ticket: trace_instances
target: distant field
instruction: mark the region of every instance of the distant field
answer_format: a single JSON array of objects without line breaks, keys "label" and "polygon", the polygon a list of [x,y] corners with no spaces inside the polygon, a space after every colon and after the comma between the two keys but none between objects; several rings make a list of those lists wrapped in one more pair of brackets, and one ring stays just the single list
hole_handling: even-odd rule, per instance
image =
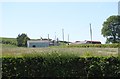
[{"label": "distant field", "polygon": [[46,54],[50,55],[54,53],[54,54],[59,55],[72,55],[81,57],[92,56],[117,56],[118,54],[118,48],[74,48],[76,47],[72,48],[63,48],[59,47],[55,48],[57,47],[53,48],[55,47],[50,48],[52,47],[44,48],[27,48],[19,47],[11,45],[4,45],[3,43],[2,52],[2,56],[10,56],[21,57],[25,55],[30,55],[28,54],[33,55],[48,55]]}]

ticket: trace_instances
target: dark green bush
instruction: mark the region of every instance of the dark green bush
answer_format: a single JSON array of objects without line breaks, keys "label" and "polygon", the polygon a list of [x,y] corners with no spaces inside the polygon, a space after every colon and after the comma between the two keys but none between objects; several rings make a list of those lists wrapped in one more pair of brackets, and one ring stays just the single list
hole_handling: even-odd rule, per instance
[{"label": "dark green bush", "polygon": [[103,57],[90,57],[86,58],[74,57],[52,57],[44,57],[40,56],[38,57],[32,57],[14,58],[3,58],[2,65],[2,72],[3,70],[2,77],[5,78],[10,78],[14,77],[16,78],[20,78],[27,77],[25,78],[34,77],[78,77],[82,79],[85,78],[97,77],[101,78],[108,77],[112,77],[119,78],[120,76],[120,59],[117,57],[111,57],[107,58]]}]

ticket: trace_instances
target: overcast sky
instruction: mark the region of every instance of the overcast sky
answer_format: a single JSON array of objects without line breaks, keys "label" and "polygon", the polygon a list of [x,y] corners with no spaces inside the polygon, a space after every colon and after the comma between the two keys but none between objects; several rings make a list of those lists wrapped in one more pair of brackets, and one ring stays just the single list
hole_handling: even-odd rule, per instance
[{"label": "overcast sky", "polygon": [[76,41],[80,40],[81,41],[86,40],[90,40],[89,25],[91,22],[92,26],[93,36],[93,40],[97,41],[101,41],[103,43],[105,42],[105,38],[101,35],[101,30],[103,22],[110,16],[113,15],[117,15],[118,13],[118,2],[6,2],[0,4],[0,8],[3,10],[0,10],[2,27],[0,28],[2,29],[0,35],[0,37],[12,37],[16,38],[18,34],[25,33],[31,38],[39,39],[40,37],[47,38],[48,33],[50,36],[50,38],[55,39],[55,36],[62,40],[62,28],[64,29],[65,35],[65,39],[67,42],[67,36],[69,33],[70,37],[70,41]]}]

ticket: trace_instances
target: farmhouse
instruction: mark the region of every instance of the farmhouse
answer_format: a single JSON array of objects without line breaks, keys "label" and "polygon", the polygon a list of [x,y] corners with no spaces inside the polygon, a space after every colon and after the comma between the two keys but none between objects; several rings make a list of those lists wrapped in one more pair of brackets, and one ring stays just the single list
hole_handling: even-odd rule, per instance
[{"label": "farmhouse", "polygon": [[43,40],[28,40],[27,43],[27,47],[35,47],[33,48],[38,47],[45,47],[54,46],[58,45],[56,41]]}]

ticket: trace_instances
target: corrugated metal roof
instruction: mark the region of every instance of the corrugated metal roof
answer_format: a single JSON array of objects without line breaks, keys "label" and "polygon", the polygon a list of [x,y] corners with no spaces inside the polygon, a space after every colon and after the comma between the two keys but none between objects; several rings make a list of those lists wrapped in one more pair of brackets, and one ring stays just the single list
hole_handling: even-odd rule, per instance
[{"label": "corrugated metal roof", "polygon": [[30,42],[28,43],[33,42],[37,42],[35,43],[40,42],[51,42],[47,40],[29,40],[26,42]]}]

